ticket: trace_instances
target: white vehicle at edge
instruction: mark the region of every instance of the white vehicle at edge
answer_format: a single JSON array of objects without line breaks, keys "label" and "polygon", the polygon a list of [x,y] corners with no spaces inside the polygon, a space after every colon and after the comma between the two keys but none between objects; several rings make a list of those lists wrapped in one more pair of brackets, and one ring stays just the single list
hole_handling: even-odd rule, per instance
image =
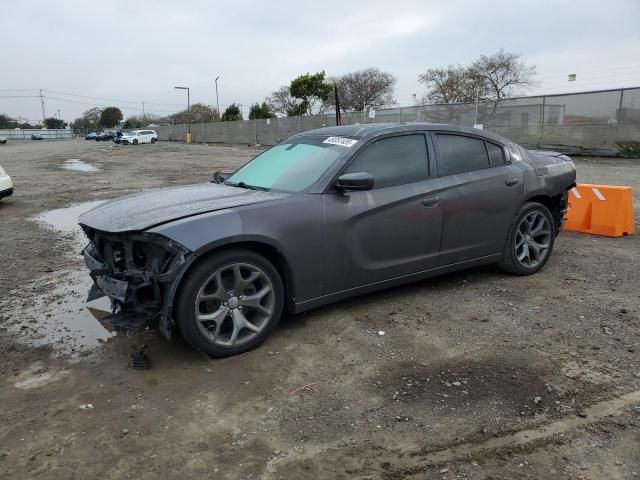
[{"label": "white vehicle at edge", "polygon": [[14,189],[13,187],[13,183],[11,179],[0,165],[0,199],[12,195]]},{"label": "white vehicle at edge", "polygon": [[152,130],[136,130],[126,133],[121,137],[120,142],[122,144],[154,143],[158,140],[158,136],[156,132]]}]

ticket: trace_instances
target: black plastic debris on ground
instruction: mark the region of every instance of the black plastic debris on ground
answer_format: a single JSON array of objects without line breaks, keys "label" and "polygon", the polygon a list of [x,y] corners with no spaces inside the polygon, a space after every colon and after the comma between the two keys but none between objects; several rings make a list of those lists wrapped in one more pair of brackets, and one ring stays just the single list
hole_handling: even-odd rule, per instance
[{"label": "black plastic debris on ground", "polygon": [[131,355],[131,367],[135,369],[142,370],[150,368],[150,360],[144,351],[145,345]]}]

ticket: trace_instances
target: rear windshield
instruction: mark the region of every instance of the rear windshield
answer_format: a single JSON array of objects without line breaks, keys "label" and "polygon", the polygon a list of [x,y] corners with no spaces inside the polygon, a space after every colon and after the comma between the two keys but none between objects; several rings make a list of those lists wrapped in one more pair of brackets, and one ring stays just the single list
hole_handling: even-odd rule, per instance
[{"label": "rear windshield", "polygon": [[316,136],[303,136],[293,138],[275,146],[264,152],[239,170],[224,183],[228,185],[286,192],[300,192],[314,184],[349,147],[335,143],[326,143],[329,139],[338,137]]}]

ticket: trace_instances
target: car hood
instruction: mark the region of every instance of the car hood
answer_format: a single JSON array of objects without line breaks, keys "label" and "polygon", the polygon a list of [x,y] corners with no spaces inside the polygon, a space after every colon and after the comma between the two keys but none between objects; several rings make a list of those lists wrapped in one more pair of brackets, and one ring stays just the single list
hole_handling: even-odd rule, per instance
[{"label": "car hood", "polygon": [[289,194],[258,191],[212,183],[149,190],[106,202],[79,216],[78,221],[81,225],[102,231],[112,233],[144,230],[164,223],[199,214],[235,207],[272,201],[288,197]]}]

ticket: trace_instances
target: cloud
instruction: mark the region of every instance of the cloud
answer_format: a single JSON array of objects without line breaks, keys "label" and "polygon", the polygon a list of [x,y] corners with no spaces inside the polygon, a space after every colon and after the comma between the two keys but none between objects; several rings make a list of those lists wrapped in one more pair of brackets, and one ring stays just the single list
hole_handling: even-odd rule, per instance
[{"label": "cloud", "polygon": [[[258,101],[299,74],[324,70],[331,76],[371,65],[391,72],[398,78],[396,96],[401,103],[410,103],[412,93],[423,94],[416,77],[429,67],[470,62],[481,54],[490,54],[501,48],[523,54],[527,60],[538,65],[541,83],[538,91],[567,90],[566,74],[578,72],[579,80],[571,88],[601,88],[640,83],[640,66],[635,58],[640,45],[636,22],[640,15],[640,1],[619,0],[609,9],[598,0],[583,0],[578,4],[571,0],[437,1],[413,0],[326,1],[282,0],[277,2],[225,1],[156,1],[89,3],[77,0],[53,3],[44,0],[31,2],[8,2],[0,18],[0,42],[9,47],[3,51],[1,89],[39,88],[96,97],[130,100],[119,105],[127,115],[141,112],[143,100],[147,110],[165,114],[185,104],[184,93],[173,89],[174,85],[190,85],[192,102],[216,103],[213,79],[220,74],[220,102],[224,105],[236,102],[245,106]],[[37,119],[41,116],[39,98],[8,99],[0,91],[0,112]],[[57,95],[67,100],[45,99],[48,111],[60,108],[64,119],[73,119],[98,100]]]}]

